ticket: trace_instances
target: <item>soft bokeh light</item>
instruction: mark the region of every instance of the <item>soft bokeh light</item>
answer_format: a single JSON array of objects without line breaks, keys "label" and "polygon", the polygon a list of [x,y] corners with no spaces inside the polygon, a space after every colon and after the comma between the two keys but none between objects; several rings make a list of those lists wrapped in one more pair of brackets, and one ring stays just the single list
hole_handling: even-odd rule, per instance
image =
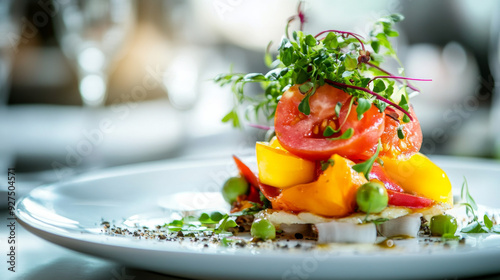
[{"label": "soft bokeh light", "polygon": [[93,47],[89,47],[80,52],[78,56],[78,62],[83,71],[94,72],[102,71],[105,63],[105,57],[101,50],[97,48]]},{"label": "soft bokeh light", "polygon": [[80,86],[79,87],[84,103],[93,106],[100,104],[104,100],[106,91],[106,84],[103,77],[98,75],[88,75],[83,78],[80,82]]}]

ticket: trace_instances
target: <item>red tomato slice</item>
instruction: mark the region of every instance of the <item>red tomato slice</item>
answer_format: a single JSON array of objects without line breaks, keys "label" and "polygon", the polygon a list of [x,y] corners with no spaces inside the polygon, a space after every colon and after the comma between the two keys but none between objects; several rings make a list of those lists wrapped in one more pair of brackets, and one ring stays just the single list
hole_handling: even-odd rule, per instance
[{"label": "red tomato slice", "polygon": [[[275,127],[276,135],[281,145],[290,152],[300,157],[310,160],[325,160],[335,153],[352,160],[358,159],[363,160],[374,154],[378,141],[384,130],[384,113],[380,113],[374,105],[366,112],[361,120],[357,119],[356,106],[354,104],[348,114],[349,104],[351,96],[343,91],[329,85],[324,85],[316,90],[315,94],[310,97],[310,114],[306,115],[298,111],[298,107],[304,96],[295,85],[284,93],[277,106],[275,118]],[[337,127],[346,120],[340,132],[331,137],[337,137],[352,127],[354,132],[351,138],[339,140],[330,140],[323,136],[324,128],[328,125]],[[335,113],[335,107],[338,102],[343,104],[338,119]]]},{"label": "red tomato slice", "polygon": [[237,167],[240,172],[240,173],[246,180],[250,185],[257,187],[259,186],[258,178],[249,167],[242,162],[239,158],[233,155],[233,158]]},{"label": "red tomato slice", "polygon": [[[389,108],[386,112],[385,123],[385,128],[380,141],[383,143],[383,148],[380,152],[380,156],[386,156],[395,158],[400,156],[407,157],[411,156],[419,151],[422,143],[422,131],[418,120],[412,107],[410,106],[409,112],[413,119],[413,120],[407,123],[403,122],[404,113],[398,110],[393,110]],[[404,135],[404,139],[398,139],[397,130],[400,125],[402,125],[402,130]]]},{"label": "red tomato slice", "polygon": [[390,205],[397,206],[402,206],[412,208],[423,208],[428,207],[433,204],[433,200],[426,198],[413,195],[405,193],[395,191],[387,189],[389,200],[388,204]]},{"label": "red tomato slice", "polygon": [[[270,201],[276,197],[280,194],[280,190],[277,188],[260,183],[256,174],[246,165],[237,157],[233,155],[234,160],[240,173],[254,189],[259,189],[266,198]],[[250,191],[249,197],[251,196],[252,190]]]}]

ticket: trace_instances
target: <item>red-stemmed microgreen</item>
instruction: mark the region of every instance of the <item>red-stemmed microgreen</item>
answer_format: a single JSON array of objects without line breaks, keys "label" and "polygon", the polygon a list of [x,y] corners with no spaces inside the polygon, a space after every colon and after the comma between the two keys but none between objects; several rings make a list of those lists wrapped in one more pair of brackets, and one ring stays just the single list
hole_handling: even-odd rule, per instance
[{"label": "red-stemmed microgreen", "polygon": [[[373,64],[374,63],[367,62],[366,64],[388,75],[389,76],[395,76],[389,72],[378,66]],[[414,86],[409,82],[407,82],[406,85],[408,87],[414,91],[419,92],[420,92],[420,90]],[[401,78],[397,79],[396,80],[400,83],[402,83]]]},{"label": "red-stemmed microgreen", "polygon": [[404,80],[421,81],[432,81],[432,79],[427,79],[413,78],[398,76],[374,76],[368,83],[368,85],[373,81],[377,79],[387,79]]},{"label": "red-stemmed microgreen", "polygon": [[377,99],[386,103],[402,112],[410,118],[410,120],[414,120],[413,119],[409,112],[397,104],[386,98],[377,93],[374,92],[366,88],[340,83],[333,81],[327,80],[326,82],[329,84],[339,87],[350,88],[362,91],[372,95]]},{"label": "red-stemmed microgreen", "polygon": [[[374,27],[368,34],[368,40],[354,32],[332,29],[326,30],[313,35],[302,32],[306,19],[302,9],[304,4],[300,2],[296,15],[290,17],[285,29],[285,36],[279,44],[278,53],[274,60],[268,45],[265,58],[266,64],[272,69],[266,73],[236,74],[224,74],[216,77],[215,82],[221,85],[231,85],[238,105],[243,104],[251,105],[251,109],[255,110],[255,119],[249,122],[257,123],[262,116],[266,116],[266,121],[270,121],[274,116],[276,107],[283,93],[292,86],[299,85],[299,90],[304,96],[298,106],[298,110],[305,115],[309,115],[311,110],[309,101],[319,87],[328,84],[341,89],[351,96],[349,107],[349,113],[354,101],[357,105],[356,110],[359,121],[363,118],[364,113],[374,104],[381,112],[399,110],[404,114],[403,122],[408,122],[414,120],[409,111],[410,107],[406,87],[419,91],[407,81],[428,81],[428,79],[416,79],[392,74],[380,67],[382,55],[388,56],[399,61],[389,39],[398,35],[397,31],[392,28],[394,24],[404,18],[400,15],[396,14],[384,17],[374,23]],[[259,96],[245,94],[244,87],[248,83],[259,83],[263,89],[263,94]],[[234,126],[240,126],[242,122],[238,118],[238,111],[236,107],[225,116],[223,121],[232,122]],[[324,137],[334,140],[339,138],[338,134],[342,125],[334,129],[328,129]],[[300,21],[300,29],[289,34],[289,25],[296,20]],[[337,104],[333,109],[338,116],[342,104]],[[395,82],[402,83],[401,87]],[[373,50],[368,50],[369,45]]]},{"label": "red-stemmed microgreen", "polygon": [[[326,30],[319,33],[313,37],[317,39],[320,36],[326,33],[336,33],[344,35],[347,37],[347,36],[351,36],[357,40],[361,46],[362,50],[366,52],[364,44],[362,40],[363,37],[360,35],[352,32],[337,30],[330,29],[332,30]],[[326,37],[319,39],[319,41],[326,39]]]}]

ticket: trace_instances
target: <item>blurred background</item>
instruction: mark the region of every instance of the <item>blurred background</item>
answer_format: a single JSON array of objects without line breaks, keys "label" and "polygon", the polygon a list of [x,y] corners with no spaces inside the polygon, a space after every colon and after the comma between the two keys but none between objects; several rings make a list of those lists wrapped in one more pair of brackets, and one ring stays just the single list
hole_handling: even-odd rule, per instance
[{"label": "blurred background", "polygon": [[[105,167],[170,158],[195,158],[228,155],[252,148],[256,139],[263,139],[266,132],[247,126],[241,131],[219,121],[232,108],[233,98],[229,88],[221,88],[210,82],[218,73],[228,72],[232,64],[235,72],[267,72],[263,59],[266,44],[272,39],[276,50],[288,17],[296,13],[297,0],[208,0],[204,1],[108,0],[1,0],[0,8],[0,171],[15,167],[27,186],[64,179],[78,173]],[[496,122],[500,120],[500,87],[495,88],[495,81],[500,81],[500,2],[492,0],[479,1],[471,0],[378,1],[341,1],[309,0],[304,7],[308,21],[304,30],[314,34],[326,29],[342,29],[366,35],[371,23],[381,16],[396,12],[404,14],[405,20],[397,26],[400,35],[395,44],[408,76],[416,78],[432,78],[433,82],[415,83],[423,92],[412,100],[422,125],[424,136],[423,152],[429,154],[500,158],[500,131]]]}]

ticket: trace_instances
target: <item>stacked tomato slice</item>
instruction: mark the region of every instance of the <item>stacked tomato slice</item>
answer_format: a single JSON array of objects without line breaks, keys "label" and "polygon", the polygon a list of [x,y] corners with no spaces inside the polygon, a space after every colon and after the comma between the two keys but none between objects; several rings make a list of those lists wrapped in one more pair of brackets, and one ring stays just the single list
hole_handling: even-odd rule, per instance
[{"label": "stacked tomato slice", "polygon": [[[352,97],[343,91],[332,86],[324,85],[316,90],[309,100],[310,108],[310,115],[305,115],[299,111],[299,105],[305,95],[300,92],[297,86],[292,87],[284,93],[277,107],[275,117],[275,131],[280,144],[293,154],[309,160],[326,160],[334,153],[355,161],[367,159],[375,153],[380,138],[383,147],[379,156],[408,157],[419,151],[422,141],[422,135],[420,125],[412,109],[409,110],[413,120],[407,123],[402,122],[403,113],[392,109],[389,113],[381,112],[373,105],[359,121],[356,111],[357,107],[356,101],[349,107]],[[332,136],[326,137],[322,135],[327,126],[340,131]],[[351,137],[347,139],[331,139],[339,137],[349,129],[353,132]],[[397,128],[401,128],[405,139],[398,139]],[[337,104],[342,105],[338,117],[335,111]]]}]

